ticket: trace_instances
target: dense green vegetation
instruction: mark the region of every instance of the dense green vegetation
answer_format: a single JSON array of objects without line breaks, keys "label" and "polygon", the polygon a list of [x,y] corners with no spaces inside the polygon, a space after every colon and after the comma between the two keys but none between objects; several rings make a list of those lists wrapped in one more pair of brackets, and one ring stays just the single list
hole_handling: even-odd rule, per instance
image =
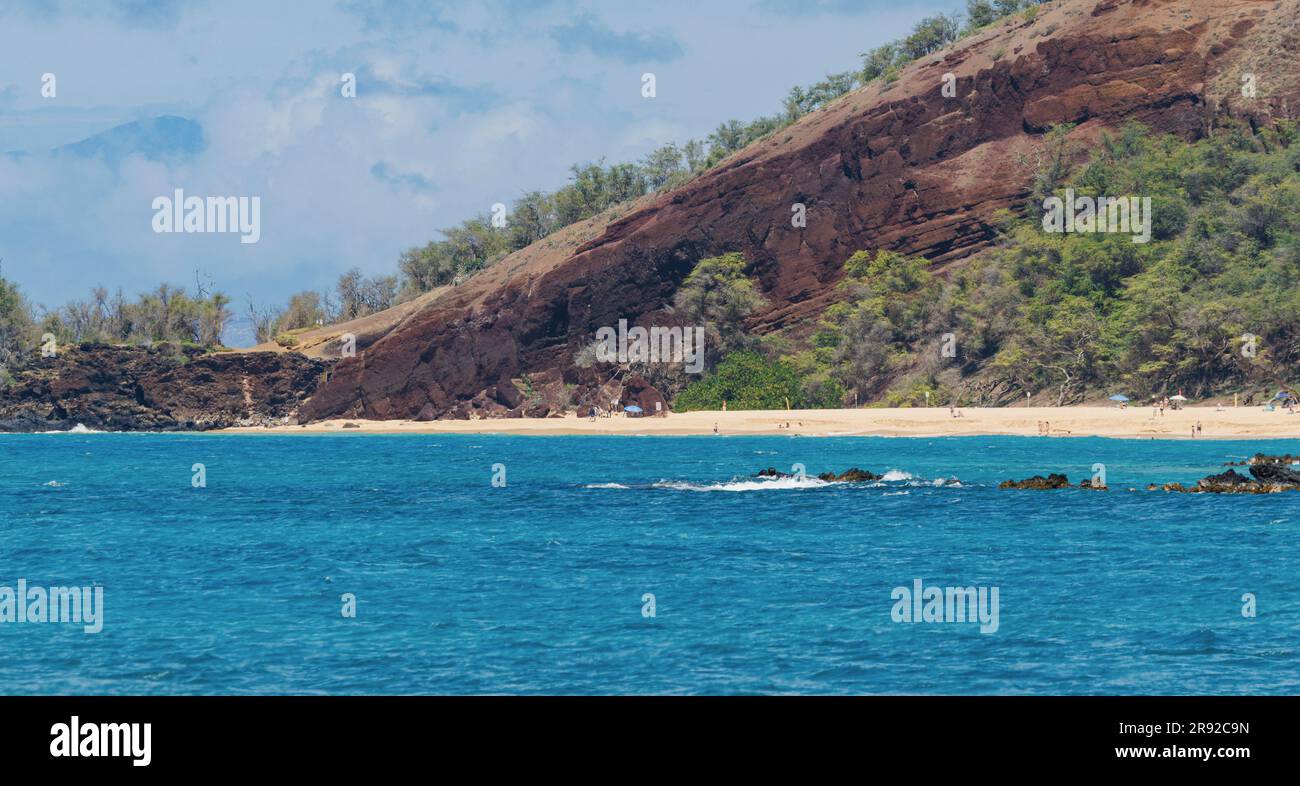
[{"label": "dense green vegetation", "polygon": [[40,332],[53,334],[61,344],[88,342],[145,344],[151,342],[170,341],[209,347],[220,345],[221,333],[230,317],[229,298],[221,293],[190,295],[184,289],[163,284],[153,291],[141,293],[134,302],[126,300],[120,290],[112,297],[104,287],[95,287],[89,300],[69,302],[59,309],[45,313],[40,322]]},{"label": "dense green vegetation", "polygon": [[674,407],[677,411],[706,410],[721,410],[725,405],[728,410],[752,410],[757,409],[778,410],[790,408],[835,407],[840,402],[809,399],[797,370],[791,365],[779,360],[772,360],[754,351],[740,351],[728,355],[709,376],[689,385],[675,398]]},{"label": "dense green vegetation", "polygon": [[29,338],[33,337],[33,322],[30,308],[15,284],[0,277],[0,384],[5,384],[10,376],[7,370],[15,362]]},{"label": "dense green vegetation", "polygon": [[705,327],[705,370],[712,370],[725,355],[755,349],[758,340],[745,331],[744,320],[759,310],[765,303],[754,284],[745,274],[746,260],[742,254],[730,253],[723,256],[701,260],[684,281],[674,297],[674,311],[679,321],[686,325]]},{"label": "dense green vegetation", "polygon": [[[930,392],[932,403],[1005,404],[1031,393],[1044,403],[1063,404],[1120,392],[1135,399],[1181,392],[1195,399],[1237,390],[1267,394],[1300,378],[1300,135],[1294,123],[1254,133],[1246,126],[1225,128],[1192,145],[1132,123],[1086,156],[1068,145],[1064,127],[1048,135],[1034,180],[1035,193],[1022,216],[1003,215],[997,245],[944,279],[927,272],[927,261],[887,251],[859,252],[846,259],[841,301],[827,310],[806,338],[773,335],[763,341],[768,362],[799,370],[804,400],[825,401],[839,386],[845,404],[921,405]],[[1134,243],[1130,234],[1044,232],[1042,198],[1070,189],[1082,196],[1150,195],[1154,210],[1151,242]],[[743,388],[744,379],[768,389],[767,377],[734,374],[724,382],[703,379],[681,395],[694,408],[721,389],[737,402],[764,398]],[[954,352],[944,356],[945,333]]]},{"label": "dense green vegetation", "polygon": [[193,296],[181,288],[163,284],[153,291],[142,293],[133,301],[128,301],[120,291],[111,296],[104,287],[94,287],[89,300],[70,302],[55,310],[36,309],[29,304],[14,284],[0,277],[0,370],[12,365],[22,353],[37,350],[43,334],[51,334],[60,345],[81,343],[146,344],[163,341],[207,347],[220,346],[222,333],[231,315],[228,306],[231,300],[223,294],[201,291]]}]

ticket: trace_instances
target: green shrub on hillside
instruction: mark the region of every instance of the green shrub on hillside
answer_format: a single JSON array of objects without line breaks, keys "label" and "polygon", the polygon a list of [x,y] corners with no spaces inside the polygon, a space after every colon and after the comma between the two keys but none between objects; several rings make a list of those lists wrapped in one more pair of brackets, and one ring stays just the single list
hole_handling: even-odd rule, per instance
[{"label": "green shrub on hillside", "polygon": [[677,411],[708,410],[721,410],[725,401],[728,410],[783,410],[787,408],[807,408],[810,404],[804,397],[800,376],[792,366],[784,362],[768,360],[759,353],[746,351],[730,354],[718,365],[714,373],[687,386],[677,397],[673,406]]}]

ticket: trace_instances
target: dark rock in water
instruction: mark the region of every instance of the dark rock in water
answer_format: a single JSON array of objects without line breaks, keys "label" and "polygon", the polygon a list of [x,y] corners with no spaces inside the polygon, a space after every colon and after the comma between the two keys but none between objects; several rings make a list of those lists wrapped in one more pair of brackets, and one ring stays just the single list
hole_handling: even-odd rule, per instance
[{"label": "dark rock in water", "polygon": [[[853,467],[841,473],[826,472],[816,475],[818,479],[827,482],[863,482],[879,480],[881,476],[859,468]],[[770,467],[756,473],[756,477],[783,478],[793,477],[793,475],[779,471],[774,468]]]},{"label": "dark rock in water", "polygon": [[818,479],[828,482],[866,482],[879,480],[881,476],[875,474],[871,472],[862,470],[856,467],[853,467],[837,475],[832,472],[823,473],[818,475]]},{"label": "dark rock in water", "polygon": [[1095,483],[1090,479],[1086,479],[1080,482],[1079,487],[1080,489],[1089,490],[1108,490],[1108,486],[1100,483]]},{"label": "dark rock in water", "polygon": [[1197,483],[1201,489],[1232,488],[1251,484],[1253,482],[1250,478],[1240,474],[1231,469],[1225,472],[1215,475],[1208,476]]},{"label": "dark rock in water", "polygon": [[85,344],[60,348],[57,356],[46,358],[35,352],[28,353],[9,369],[13,382],[0,388],[0,430],[44,431],[69,429],[79,424],[102,431],[145,431],[203,430],[245,425],[281,425],[295,422],[300,405],[318,388],[331,366],[331,361],[311,359],[297,353],[205,351],[201,349],[164,344],[149,348]]},{"label": "dark rock in water", "polygon": [[1037,475],[1022,481],[1008,480],[998,485],[1000,489],[1030,489],[1045,490],[1069,488],[1070,484],[1065,474],[1052,473],[1045,478]]},{"label": "dark rock in water", "polygon": [[[1275,464],[1259,464],[1250,466],[1253,478],[1242,475],[1231,469],[1223,473],[1208,476],[1202,479],[1193,487],[1186,487],[1178,483],[1171,483],[1158,487],[1165,491],[1196,493],[1264,494],[1288,491],[1300,491],[1300,473]],[[1154,491],[1157,487],[1154,483],[1146,488]]]},{"label": "dark rock in water", "polygon": [[1252,476],[1262,483],[1267,483],[1300,486],[1300,472],[1279,464],[1266,463],[1252,465],[1249,470]]}]

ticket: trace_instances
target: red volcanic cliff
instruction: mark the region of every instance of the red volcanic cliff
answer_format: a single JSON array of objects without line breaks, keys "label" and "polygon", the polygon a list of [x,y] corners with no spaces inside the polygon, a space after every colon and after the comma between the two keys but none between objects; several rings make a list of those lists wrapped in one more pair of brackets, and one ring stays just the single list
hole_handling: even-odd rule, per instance
[{"label": "red volcanic cliff", "polygon": [[[843,261],[858,249],[890,249],[926,257],[938,266],[954,263],[990,244],[992,215],[1001,208],[1020,208],[1028,191],[1029,166],[1047,130],[1060,123],[1078,124],[1072,135],[1085,140],[1132,119],[1191,139],[1209,132],[1222,112],[1261,122],[1297,113],[1300,0],[1059,0],[1041,7],[1033,20],[1011,17],[909,66],[894,84],[873,83],[742,151],[679,189],[642,200],[612,223],[586,222],[511,256],[461,285],[430,299],[350,359],[342,360],[301,412],[305,419],[351,416],[385,419],[519,413],[521,396],[511,381],[526,374],[538,384],[576,384],[575,401],[602,401],[593,381],[573,366],[573,356],[600,328],[624,319],[649,325],[699,258],[731,251],[744,252],[769,306],[752,324],[760,332],[793,325],[818,314],[833,300]],[[1260,91],[1253,100],[1241,97],[1240,78],[1255,72]],[[807,205],[807,227],[795,229],[789,220],[793,203]],[[948,72],[955,77],[955,97],[940,92]]]},{"label": "red volcanic cliff", "polygon": [[329,366],[328,362],[295,354],[218,352],[214,353],[162,343],[149,349],[88,344],[61,348],[53,358],[31,353],[14,368],[11,383],[0,389],[0,432],[66,430],[79,424],[95,430],[142,431],[203,430],[243,425],[279,425],[296,420],[302,401],[311,394]]}]

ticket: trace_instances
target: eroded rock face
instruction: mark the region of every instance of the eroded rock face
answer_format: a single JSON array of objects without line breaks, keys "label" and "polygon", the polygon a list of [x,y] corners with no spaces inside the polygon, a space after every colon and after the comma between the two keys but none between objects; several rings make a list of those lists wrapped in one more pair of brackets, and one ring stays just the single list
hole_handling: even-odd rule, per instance
[{"label": "eroded rock face", "polygon": [[211,353],[159,344],[153,349],[85,345],[65,348],[51,359],[32,353],[21,366],[11,369],[14,384],[0,387],[0,431],[33,431],[68,430],[79,424],[95,430],[202,430],[241,425],[276,425],[293,422],[304,399],[317,388],[331,364],[290,353]]},{"label": "eroded rock face", "polygon": [[[731,251],[743,251],[769,305],[750,325],[759,333],[803,322],[834,302],[843,262],[858,249],[890,249],[929,258],[939,269],[991,244],[994,212],[1023,206],[1031,175],[1025,164],[1042,150],[1042,134],[1055,124],[1077,123],[1073,136],[1086,142],[1132,119],[1191,139],[1207,133],[1219,113],[1246,115],[1260,125],[1293,111],[1300,99],[1296,19],[1300,0],[1102,0],[1060,0],[1040,9],[1034,21],[1014,17],[907,67],[897,82],[874,84],[742,151],[678,190],[652,198],[576,247],[560,242],[552,253],[534,244],[423,306],[352,359],[345,359],[303,410],[306,419],[346,416],[389,418],[467,416],[463,404],[526,374],[551,371],[566,379],[577,410],[600,402],[599,381],[574,369],[574,356],[602,328],[624,319],[645,326],[669,324],[666,308],[678,286],[700,258]],[[1261,58],[1268,59],[1269,91],[1250,103],[1240,98],[1240,71]],[[789,217],[795,203],[806,207],[807,227],[794,228]],[[946,72],[957,78],[956,98],[940,94]],[[484,414],[517,414],[505,404]]]}]

